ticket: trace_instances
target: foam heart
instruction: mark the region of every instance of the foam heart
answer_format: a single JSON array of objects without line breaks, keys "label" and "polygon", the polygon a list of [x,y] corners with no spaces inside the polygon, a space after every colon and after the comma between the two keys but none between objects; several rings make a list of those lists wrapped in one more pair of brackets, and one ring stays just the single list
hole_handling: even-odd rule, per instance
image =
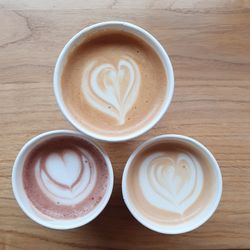
[{"label": "foam heart", "polygon": [[176,213],[183,214],[198,198],[201,192],[203,184],[203,174],[198,161],[191,155],[187,153],[180,153],[175,160],[161,153],[149,157],[144,161],[140,169],[139,176],[142,190],[145,197],[151,204],[161,209]]},{"label": "foam heart", "polygon": [[74,152],[72,151],[67,151],[62,154],[61,155],[56,153],[54,153],[49,155],[46,161],[46,171],[50,178],[56,182],[69,187],[72,187],[78,178],[81,171],[82,165],[80,157]]},{"label": "foam heart", "polygon": [[36,162],[35,169],[35,176],[38,184],[44,194],[51,200],[55,202],[66,205],[71,205],[76,204],[87,198],[94,188],[96,184],[97,178],[96,165],[94,159],[92,159],[90,154],[84,150],[78,148],[78,151],[70,150],[66,150],[58,152],[50,153],[44,156]]},{"label": "foam heart", "polygon": [[82,92],[88,102],[91,106],[104,113],[114,118],[121,124],[125,123],[126,116],[129,111],[133,105],[136,101],[138,95],[141,79],[139,68],[135,61],[128,57],[124,57],[119,60],[117,67],[111,64],[106,63],[102,64],[95,62],[90,63],[86,68],[83,73],[81,86]]}]

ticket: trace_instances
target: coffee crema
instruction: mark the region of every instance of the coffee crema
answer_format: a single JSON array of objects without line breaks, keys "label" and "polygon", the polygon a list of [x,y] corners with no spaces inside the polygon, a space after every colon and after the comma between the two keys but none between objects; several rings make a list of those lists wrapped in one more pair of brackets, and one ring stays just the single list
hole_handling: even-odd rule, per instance
[{"label": "coffee crema", "polygon": [[185,145],[180,142],[175,142],[169,141],[149,146],[139,153],[133,161],[128,172],[127,181],[127,190],[129,199],[132,201],[134,208],[149,220],[160,225],[171,225],[184,223],[200,214],[211,202],[216,191],[216,185],[214,175],[208,161],[203,154],[193,147]]},{"label": "coffee crema", "polygon": [[23,184],[26,193],[33,206],[43,214],[52,218],[59,219],[68,219],[80,217],[85,215],[92,211],[99,203],[102,199],[107,189],[109,178],[108,171],[105,160],[97,148],[90,143],[82,139],[69,136],[63,136],[50,139],[40,144],[29,153],[24,163],[23,176]]},{"label": "coffee crema", "polygon": [[167,78],[165,70],[160,58],[153,48],[142,39],[130,33],[120,30],[108,30],[98,31],[86,36],[80,45],[79,43],[69,54],[61,77],[61,86],[63,99],[67,108],[71,114],[79,123],[90,131],[106,136],[123,136],[134,132],[146,126],[160,111],[167,94]]}]

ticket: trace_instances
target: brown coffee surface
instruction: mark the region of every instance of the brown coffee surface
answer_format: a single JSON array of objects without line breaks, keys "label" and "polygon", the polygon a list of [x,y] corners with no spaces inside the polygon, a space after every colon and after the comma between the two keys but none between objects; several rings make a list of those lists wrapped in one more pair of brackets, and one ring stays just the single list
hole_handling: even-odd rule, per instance
[{"label": "brown coffee surface", "polygon": [[99,151],[91,144],[83,139],[72,137],[64,136],[47,140],[36,147],[29,153],[24,163],[23,174],[23,185],[28,198],[34,207],[43,214],[51,218],[60,219],[68,219],[80,217],[85,215],[92,211],[99,204],[106,192],[109,180],[108,171],[105,160]]},{"label": "brown coffee surface", "polygon": [[136,131],[147,125],[159,112],[167,95],[167,78],[165,70],[159,57],[152,47],[140,38],[121,30],[106,30],[99,31],[86,37],[81,44],[77,46],[70,52],[61,77],[61,84],[63,99],[68,110],[79,123],[90,131],[106,136],[122,136],[127,135]]},{"label": "brown coffee surface", "polygon": [[214,173],[206,157],[199,151],[193,147],[179,142],[169,141],[149,146],[139,153],[132,162],[127,177],[127,188],[129,200],[132,202],[134,208],[147,219],[160,225],[174,225],[184,223],[196,217],[210,205],[216,191],[216,185]]}]

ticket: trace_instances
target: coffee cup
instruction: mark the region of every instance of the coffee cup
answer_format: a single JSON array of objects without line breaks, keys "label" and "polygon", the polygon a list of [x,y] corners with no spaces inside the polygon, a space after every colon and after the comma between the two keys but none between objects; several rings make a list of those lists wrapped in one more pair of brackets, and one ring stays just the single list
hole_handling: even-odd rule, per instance
[{"label": "coffee cup", "polygon": [[26,215],[39,224],[52,229],[70,229],[82,226],[88,223],[97,217],[105,207],[109,200],[112,192],[114,179],[112,165],[106,153],[97,145],[82,135],[81,133],[67,130],[56,130],[43,133],[33,138],[25,144],[19,153],[13,165],[12,180],[13,193],[20,207]]},{"label": "coffee cup", "polygon": [[141,135],[146,132],[156,124],[167,111],[172,99],[174,88],[174,76],[171,62],[165,50],[155,37],[142,28],[130,23],[118,21],[108,21],[99,23],[86,27],[70,39],[61,52],[56,63],[53,82],[55,97],[60,109],[67,120],[77,129],[86,135],[96,139],[110,142],[125,141]]},{"label": "coffee cup", "polygon": [[154,231],[165,234],[178,234],[188,232],[197,228],[206,222],[214,213],[219,203],[222,193],[222,176],[217,161],[209,150],[199,142],[191,138],[181,135],[168,134],[155,137],[143,143],[132,153],[127,162],[123,173],[122,182],[122,192],[125,203],[133,216],[142,224],[146,227]]}]

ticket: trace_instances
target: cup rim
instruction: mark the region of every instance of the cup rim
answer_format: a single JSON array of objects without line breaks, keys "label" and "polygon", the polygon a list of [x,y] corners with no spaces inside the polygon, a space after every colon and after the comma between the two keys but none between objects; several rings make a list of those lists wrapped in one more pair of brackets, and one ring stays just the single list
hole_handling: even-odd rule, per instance
[{"label": "cup rim", "polygon": [[[68,130],[51,130],[53,131],[48,131],[40,134],[33,137],[24,144],[18,154],[14,162],[12,170],[12,190],[15,198],[18,204],[21,209],[30,219],[39,224],[47,228],[61,230],[72,229],[77,228],[83,226],[88,223],[95,219],[104,209],[109,201],[113,190],[114,182],[114,175],[112,165],[110,160],[107,154],[100,145],[98,145],[78,131]],[[72,220],[72,224],[73,225],[57,225],[48,221],[42,219],[38,216],[33,215],[27,211],[19,194],[18,187],[16,180],[18,176],[17,174],[17,170],[20,166],[20,161],[27,155],[27,150],[32,148],[40,143],[40,140],[50,136],[63,136],[63,135],[76,137],[83,139],[92,145],[100,152],[104,159],[106,163],[109,175],[109,179],[110,179],[108,187],[106,191],[103,199],[94,209],[92,214],[88,217],[82,216],[81,220],[76,221]],[[25,190],[20,191],[25,193]],[[53,220],[54,223],[57,219]],[[70,219],[66,221],[71,221]]]},{"label": "cup rim", "polygon": [[[102,141],[111,142],[121,142],[130,140],[142,135],[148,131],[158,123],[167,111],[173,98],[174,90],[174,74],[172,64],[170,59],[166,51],[159,41],[149,32],[143,28],[134,24],[128,22],[122,21],[106,21],[97,23],[87,26],[74,35],[65,45],[61,51],[57,59],[54,70],[53,79],[53,88],[57,103],[66,120],[70,122],[77,130],[92,138]],[[60,93],[61,80],[60,79],[60,70],[62,69],[65,58],[68,52],[72,47],[77,40],[82,38],[83,34],[96,30],[94,29],[103,28],[109,27],[112,26],[116,26],[125,27],[131,30],[136,31],[145,36],[149,40],[151,41],[154,46],[154,50],[158,52],[164,60],[164,68],[167,75],[167,87],[168,85],[167,95],[159,112],[149,123],[142,128],[128,134],[129,135],[116,136],[112,136],[102,135],[98,133],[94,132],[80,124],[73,116],[67,108]]]},{"label": "cup rim", "polygon": [[[203,144],[196,140],[190,137],[182,135],[176,134],[164,134],[152,138],[144,142],[137,147],[132,153],[129,157],[124,168],[122,179],[122,191],[123,199],[128,209],[134,218],[143,225],[147,228],[159,233],[166,234],[173,234],[171,235],[186,233],[195,230],[209,220],[215,212],[220,202],[222,194],[223,184],[222,179],[222,175],[218,163],[213,155]],[[212,163],[210,166],[214,170],[217,184],[218,188],[214,197],[213,205],[208,212],[199,222],[192,225],[187,226],[183,229],[177,228],[169,229],[170,225],[167,229],[158,228],[157,225],[154,225],[144,220],[138,215],[136,215],[140,213],[136,211],[131,204],[132,203],[128,197],[127,186],[126,182],[127,182],[128,171],[130,167],[132,162],[135,158],[145,147],[157,142],[165,139],[171,139],[191,144],[199,148]]]}]

